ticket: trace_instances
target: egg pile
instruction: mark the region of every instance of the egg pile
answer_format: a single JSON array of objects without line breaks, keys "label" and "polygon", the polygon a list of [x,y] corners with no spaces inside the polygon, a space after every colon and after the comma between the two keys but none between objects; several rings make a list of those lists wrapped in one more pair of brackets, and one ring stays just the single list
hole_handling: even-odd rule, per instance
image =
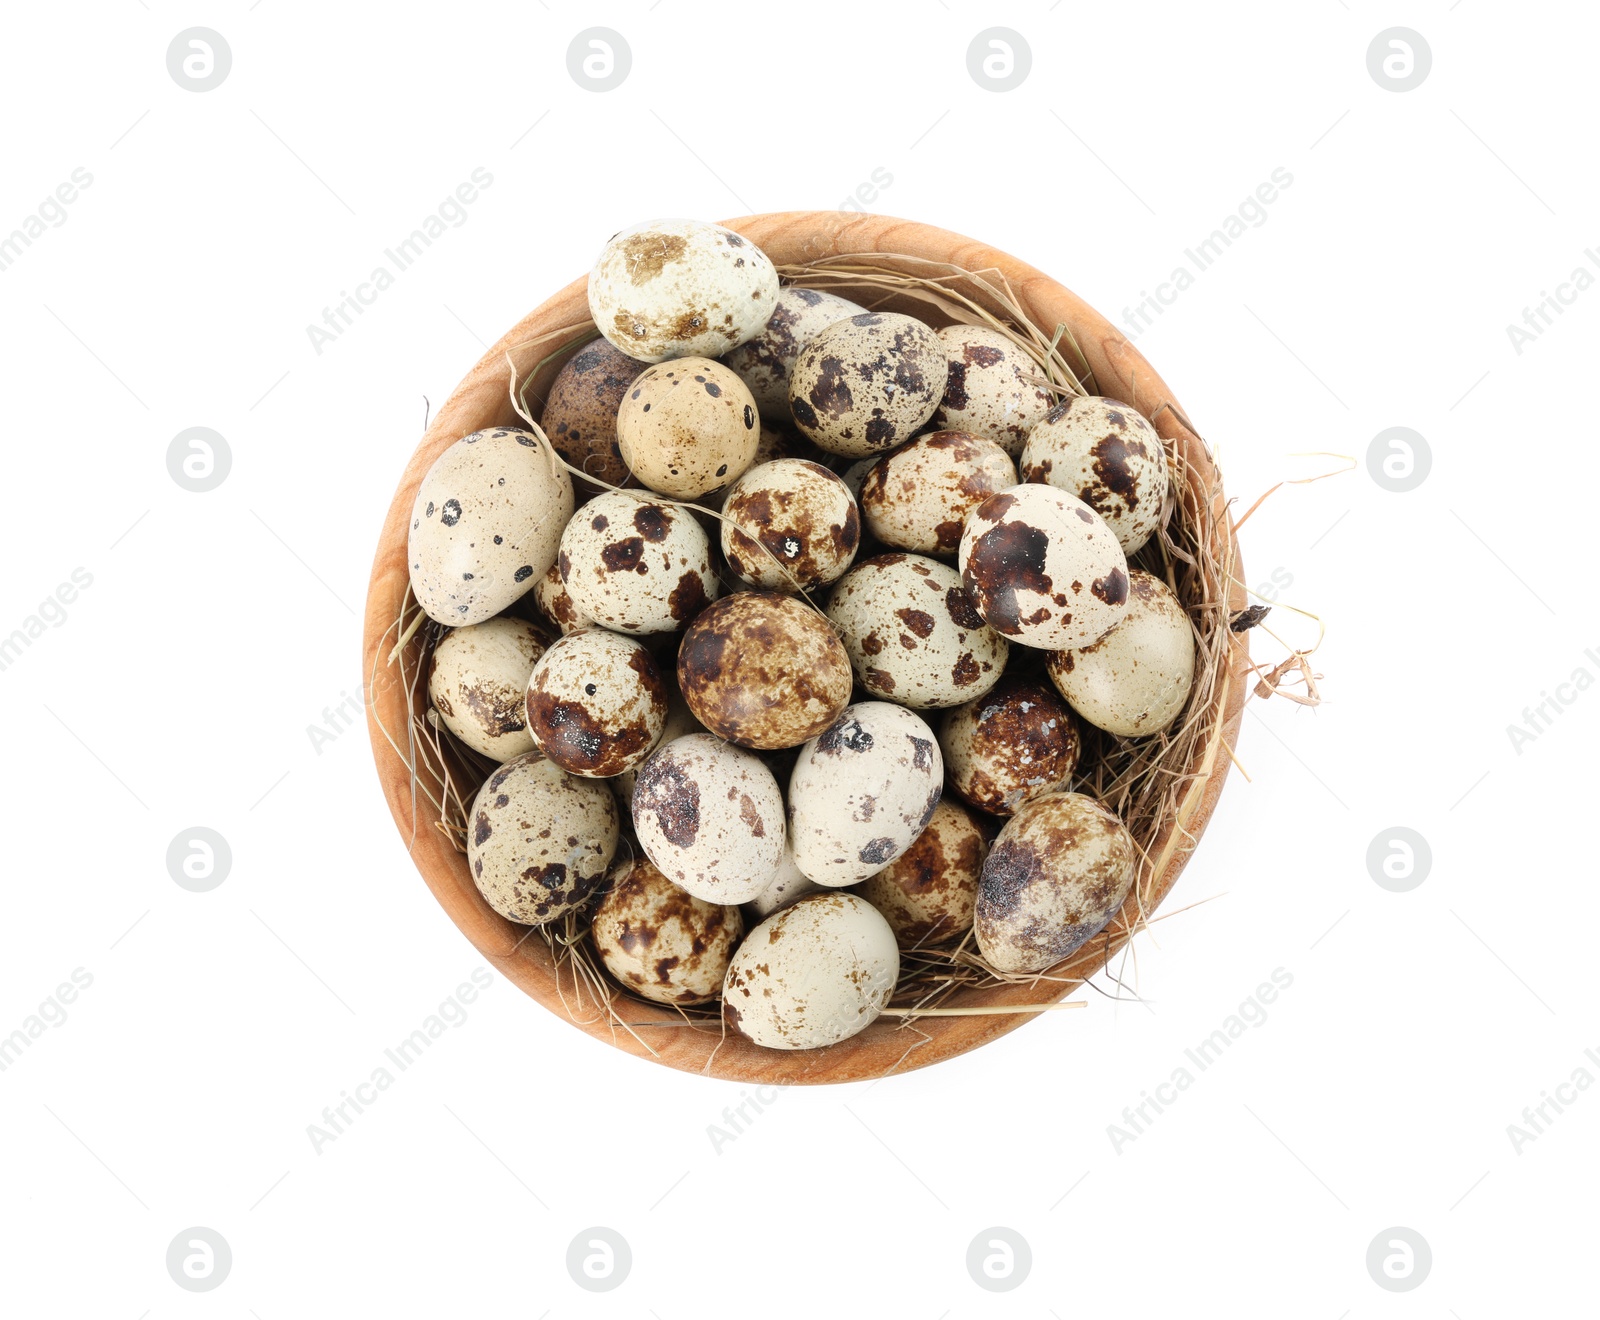
[{"label": "egg pile", "polygon": [[1111,922],[1135,880],[1138,848],[1108,806],[1077,790],[1097,746],[1161,735],[1187,708],[1195,673],[1194,627],[1168,581],[1129,562],[1161,529],[1172,507],[1167,455],[1152,424],[1126,403],[1050,390],[1039,364],[992,327],[943,325],[790,285],[753,241],[713,223],[661,219],[620,232],[605,244],[587,283],[597,338],[571,354],[546,392],[539,431],[507,424],[460,437],[421,479],[409,529],[412,594],[439,629],[427,679],[434,721],[490,768],[466,819],[468,868],[485,904],[511,921],[536,927],[579,912],[597,958],[624,991],[665,1005],[719,1005],[728,1026],[761,1047],[824,1048],[866,1028],[894,997],[904,950],[971,945],[1001,974],[1037,974],[1066,958]]}]

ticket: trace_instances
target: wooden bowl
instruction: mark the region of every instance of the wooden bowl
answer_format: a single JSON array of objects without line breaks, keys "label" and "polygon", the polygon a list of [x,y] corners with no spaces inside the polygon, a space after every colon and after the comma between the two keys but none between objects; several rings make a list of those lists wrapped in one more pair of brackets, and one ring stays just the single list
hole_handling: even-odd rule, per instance
[{"label": "wooden bowl", "polygon": [[[550,334],[566,326],[578,335],[589,328],[585,278],[578,278],[519,322],[483,357],[439,411],[404,471],[379,539],[365,612],[362,671],[369,676],[368,717],[377,769],[394,820],[419,872],[450,918],[501,973],[566,1022],[553,958],[544,941],[500,916],[483,900],[470,877],[466,858],[434,824],[425,799],[413,793],[410,769],[381,730],[399,731],[403,748],[409,700],[417,701],[385,663],[406,589],[408,521],[419,482],[439,454],[460,436],[484,427],[521,424],[510,403],[508,353],[539,399],[561,364],[548,358],[570,336]],[[840,254],[892,254],[1002,273],[1034,326],[1067,325],[1093,372],[1099,392],[1135,406],[1206,479],[1214,475],[1210,456],[1158,374],[1110,323],[1054,279],[1004,253],[946,230],[887,217],[823,211],[768,214],[724,222],[756,243],[780,266]],[[971,1050],[1034,1019],[1034,1013],[921,1018],[916,1024],[930,1041],[885,1016],[851,1039],[821,1050],[771,1051],[711,1027],[639,1028],[649,1047],[596,1012],[578,1027],[615,1047],[684,1071],[744,1082],[778,1085],[863,1080],[930,1064]],[[1215,736],[1197,749],[1179,823],[1198,841],[1218,799],[1230,761]],[[963,991],[957,1003],[971,1006],[1050,1002],[1064,997],[1075,985],[1059,980]],[[1245,693],[1245,648],[1240,645],[1231,669],[1218,677],[1212,702],[1222,715],[1221,738],[1235,746]],[[1167,848],[1175,836],[1171,827],[1148,850],[1167,859],[1147,891],[1158,904],[1169,892],[1193,848]],[[1064,966],[1079,980],[1101,969],[1117,942],[1092,941]],[[677,1021],[671,1009],[630,1001],[624,1013],[630,1023]],[[1244,605],[1242,589],[1230,589],[1230,614]],[[1226,520],[1219,495],[1212,513]]]}]

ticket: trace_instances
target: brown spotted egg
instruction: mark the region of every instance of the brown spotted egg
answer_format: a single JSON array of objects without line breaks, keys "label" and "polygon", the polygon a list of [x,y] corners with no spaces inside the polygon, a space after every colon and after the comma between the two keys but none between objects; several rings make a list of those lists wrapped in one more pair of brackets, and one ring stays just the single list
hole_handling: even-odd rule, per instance
[{"label": "brown spotted egg", "polygon": [[709,539],[697,520],[688,511],[619,492],[603,492],[582,507],[561,536],[558,560],[562,581],[576,609],[606,628],[637,634],[675,631],[696,617],[717,591]]},{"label": "brown spotted egg", "polygon": [[777,871],[786,835],[783,800],[771,771],[757,756],[707,734],[691,734],[658,748],[637,772],[632,803],[632,821],[642,849],[664,876],[691,894],[709,902],[736,904],[751,900],[765,889]]},{"label": "brown spotted egg", "polygon": [[631,859],[617,868],[593,915],[590,937],[607,970],[626,989],[651,1001],[669,1004],[701,1004],[718,997],[731,956],[744,931],[740,909],[698,899],[667,880],[649,860]]},{"label": "brown spotted egg", "polygon": [[898,313],[863,313],[831,325],[810,342],[795,361],[789,385],[790,412],[802,434],[829,453],[856,458],[888,450],[910,438],[929,420],[945,388],[947,366],[943,346],[934,331],[922,322]]},{"label": "brown spotted egg", "polygon": [[[667,714],[661,733],[651,750],[693,733],[704,733],[704,728],[693,715],[676,686],[675,675],[670,668],[662,673],[669,689]],[[609,781],[619,801],[626,811],[630,812],[637,771],[630,768]]]},{"label": "brown spotted egg", "polygon": [[533,670],[526,689],[527,727],[540,751],[569,773],[592,778],[609,778],[639,765],[661,737],[668,708],[667,688],[654,658],[639,641],[597,628],[567,634],[548,648]]},{"label": "brown spotted egg", "polygon": [[676,498],[691,500],[722,487],[742,474],[754,460],[760,437],[754,402],[743,382],[728,367],[701,357],[687,357],[649,367],[635,380],[622,399],[617,416],[617,432],[622,457],[633,473],[650,489]]},{"label": "brown spotted egg", "polygon": [[985,696],[950,711],[940,723],[939,739],[951,785],[968,803],[992,814],[1009,816],[1031,798],[1068,788],[1082,748],[1078,731],[1067,706],[1046,683],[1007,675]]},{"label": "brown spotted egg", "polygon": [[968,809],[947,798],[940,801],[927,825],[908,851],[889,866],[869,878],[856,891],[886,917],[902,949],[932,946],[957,940],[971,929],[981,869],[989,847]]},{"label": "brown spotted egg", "polygon": [[955,556],[967,513],[991,494],[1016,486],[1016,468],[1008,454],[997,442],[964,432],[940,431],[921,436],[876,461],[861,481],[859,497],[863,522],[875,537],[889,547],[930,555]]},{"label": "brown spotted egg", "polygon": [[763,418],[788,424],[791,416],[788,401],[788,385],[794,362],[807,344],[830,325],[866,310],[861,306],[831,293],[792,286],[781,290],[771,317],[760,333],[723,357],[723,362],[740,376],[750,390]]},{"label": "brown spotted egg", "polygon": [[558,561],[536,583],[532,595],[539,612],[564,635],[583,628],[595,626],[595,621],[578,609],[562,580]]},{"label": "brown spotted egg", "polygon": [[992,328],[968,325],[954,325],[937,332],[950,361],[944,394],[931,420],[936,428],[971,432],[998,442],[1013,460],[1020,454],[1031,428],[1050,410],[1054,395],[1035,381],[1045,376],[1040,365],[1009,337]]},{"label": "brown spotted egg", "polygon": [[1097,397],[1068,397],[1051,409],[1031,431],[1020,462],[1024,481],[1050,484],[1078,497],[1106,520],[1128,556],[1140,549],[1160,526],[1170,484],[1162,440],[1152,425],[1134,409],[1113,399]]},{"label": "brown spotted egg", "polygon": [[958,705],[987,691],[1002,676],[1010,645],[979,617],[954,567],[931,558],[896,553],[876,556],[854,567],[833,589],[826,614],[837,630],[860,684],[875,696],[920,710]]},{"label": "brown spotted egg", "polygon": [[1137,854],[1132,838],[1121,820],[1093,798],[1077,793],[1056,793],[1027,802],[1000,832],[984,865],[975,914],[975,931],[980,952],[996,970],[1007,973],[1040,972],[1065,959],[1106,927],[1125,901],[1135,879]]},{"label": "brown spotted egg", "polygon": [[629,387],[642,369],[640,363],[622,353],[602,338],[580,348],[562,367],[550,387],[540,423],[554,446],[564,459],[586,475],[612,486],[634,485],[617,440],[617,411]]},{"label": "brown spotted egg", "polygon": [[1141,737],[1169,727],[1187,705],[1195,673],[1195,641],[1190,621],[1176,595],[1163,581],[1140,569],[1131,569],[1128,604],[1122,621],[1096,642],[1085,647],[1052,653],[1047,666],[1051,681],[1081,717],[1097,727],[1121,737]]},{"label": "brown spotted egg", "polygon": [[768,750],[797,746],[828,727],[849,702],[851,671],[847,653],[827,621],[809,603],[773,592],[744,591],[731,594],[706,609],[686,631],[677,655],[678,684],[693,714],[714,734],[738,745]]},{"label": "brown spotted egg", "polygon": [[863,702],[848,707],[830,727],[802,747],[789,781],[789,836],[796,866],[813,882],[832,888],[859,883],[901,856],[919,836],[940,800],[944,770],[935,734],[921,718],[903,707],[881,702]]},{"label": "brown spotted egg", "polygon": [[751,586],[781,591],[805,590],[837,580],[851,564],[860,541],[860,515],[842,479],[825,467],[803,459],[780,459],[751,468],[728,490],[722,505],[721,546],[731,572]]},{"label": "brown spotted egg", "polygon": [[535,748],[527,728],[524,698],[529,675],[550,642],[534,624],[516,618],[498,617],[447,632],[435,647],[430,658],[429,696],[445,727],[470,749],[502,763]]},{"label": "brown spotted egg", "polygon": [[794,862],[792,850],[786,837],[784,850],[776,873],[763,891],[743,905],[746,916],[757,922],[806,894],[818,891],[821,887],[805,877]]},{"label": "brown spotted egg", "polygon": [[433,620],[451,626],[474,625],[501,612],[526,593],[554,561],[562,532],[574,509],[572,480],[551,450],[531,432],[511,428],[494,428],[471,433],[444,449],[423,477],[414,503],[408,540],[408,560],[412,589],[421,607]]},{"label": "brown spotted egg", "polygon": [[508,920],[529,925],[544,925],[585,902],[604,878],[619,840],[619,818],[614,798],[607,784],[570,775],[535,750],[505,764],[487,779],[473,802],[467,852],[470,873],[487,903]]},{"label": "brown spotted egg", "polygon": [[854,895],[834,892],[808,895],[766,919],[750,933],[731,960],[722,995],[724,1022],[744,1037],[766,1048],[793,1050],[826,1047],[857,1034],[879,1016],[893,994],[899,975],[899,954],[892,928],[870,904]]},{"label": "brown spotted egg", "polygon": [[958,552],[963,583],[979,614],[998,632],[1023,645],[1049,650],[1080,646],[1098,639],[1119,621],[1126,604],[1128,584],[1126,558],[1113,533],[1094,511],[1076,497],[1051,486],[1029,484],[990,496],[969,513]]},{"label": "brown spotted egg", "polygon": [[767,324],[778,301],[779,278],[768,257],[749,240],[722,226],[686,219],[658,219],[618,233],[607,242],[589,276],[587,292],[591,316],[603,335],[626,355],[648,363],[689,356],[717,357],[756,336]]}]

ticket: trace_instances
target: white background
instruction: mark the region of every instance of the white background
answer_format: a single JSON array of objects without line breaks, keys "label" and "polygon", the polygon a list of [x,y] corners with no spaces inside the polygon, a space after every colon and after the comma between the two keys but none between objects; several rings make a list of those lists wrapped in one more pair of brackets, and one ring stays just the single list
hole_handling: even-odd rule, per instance
[{"label": "white background", "polygon": [[[331,5],[120,0],[95,6],[8,6],[0,45],[1,235],[82,167],[94,181],[0,278],[6,457],[0,636],[81,568],[93,581],[0,677],[8,756],[6,906],[0,937],[0,1033],[20,1027],[80,967],[94,982],[0,1077],[2,1308],[7,1314],[115,1317],[897,1315],[1499,1316],[1588,1312],[1600,1093],[1587,1091],[1519,1150],[1506,1128],[1600,1051],[1594,972],[1593,741],[1600,694],[1588,689],[1519,754],[1506,729],[1580,666],[1600,677],[1592,550],[1598,292],[1587,292],[1519,354],[1505,330],[1600,245],[1591,70],[1600,24],[1577,5],[1330,0],[1232,5],[1055,3]],[[1345,476],[1277,491],[1242,533],[1248,576],[1325,620],[1322,709],[1253,703],[1224,799],[1169,909],[1126,970],[1142,999],[1041,1019],[974,1054],[877,1085],[787,1092],[720,1152],[706,1133],[742,1089],[648,1065],[579,1034],[498,978],[450,1033],[320,1154],[305,1131],[482,964],[416,876],[382,801],[359,726],[315,749],[307,730],[361,683],[358,616],[381,517],[425,418],[501,331],[589,266],[606,235],[637,220],[837,206],[879,169],[893,178],[869,208],[976,235],[1049,271],[1117,321],[1280,166],[1293,185],[1138,341],[1219,453],[1239,509],[1276,481],[1361,463]],[[494,181],[449,232],[319,356],[305,330],[480,166]],[[1294,980],[1258,1024],[1128,1145],[1107,1132],[1280,967]],[[180,1291],[163,1263],[174,1234],[200,1224],[232,1245],[232,1274],[211,1294]],[[567,1243],[592,1224],[623,1234],[634,1264],[619,1290],[591,1295],[567,1276]],[[979,1290],[964,1264],[973,1235],[998,1224],[1032,1244],[1032,1274],[1009,1294]],[[234,864],[219,889],[191,894],[168,878],[168,841],[199,824],[228,839]],[[567,43],[591,24],[623,33],[634,63],[620,88],[597,95],[568,76]],[[234,466],[220,488],[197,495],[168,477],[167,444],[192,425],[225,435]],[[967,75],[967,44],[992,24],[1023,34],[1034,64],[1019,89],[995,94]],[[1421,31],[1434,53],[1427,81],[1398,95],[1368,76],[1368,43],[1395,24]],[[1416,1292],[1380,1290],[1364,1264],[1369,1242],[1392,1225],[1422,1234],[1434,1265]],[[1381,490],[1364,461],[1373,436],[1398,425],[1427,437],[1432,471],[1408,494]],[[1433,866],[1418,889],[1388,893],[1368,874],[1368,843],[1397,824],[1427,838]],[[198,24],[224,35],[234,64],[215,91],[184,90],[165,66],[172,37]],[[1296,641],[1317,631],[1281,608],[1269,620]]]}]

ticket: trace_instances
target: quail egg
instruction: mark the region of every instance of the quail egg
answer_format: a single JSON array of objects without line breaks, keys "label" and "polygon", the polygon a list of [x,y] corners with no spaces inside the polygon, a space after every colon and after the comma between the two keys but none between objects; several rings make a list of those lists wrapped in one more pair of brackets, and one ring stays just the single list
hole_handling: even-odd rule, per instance
[{"label": "quail egg", "polygon": [[1080,756],[1081,744],[1077,728],[1065,703],[1043,682],[1007,675],[987,695],[948,712],[940,723],[939,738],[951,786],[970,804],[993,814],[1009,817],[1028,799],[1067,788]]},{"label": "quail egg", "polygon": [[1084,645],[1098,639],[1121,619],[1129,588],[1125,555],[1112,532],[1094,511],[1074,496],[1047,485],[1021,485],[988,497],[968,515],[958,553],[963,582],[979,613],[997,632],[1025,645],[1049,651]]},{"label": "quail egg", "polygon": [[938,431],[917,438],[875,461],[861,482],[859,497],[863,522],[884,545],[924,554],[955,556],[967,513],[989,495],[1016,485],[1016,467],[1003,448],[994,441],[959,431]]},{"label": "quail egg", "polygon": [[1020,461],[1025,482],[1047,483],[1080,498],[1106,520],[1128,556],[1142,548],[1160,525],[1170,483],[1160,434],[1135,409],[1110,398],[1069,396],[1049,411],[1030,433]]},{"label": "quail egg", "polygon": [[723,990],[723,1020],[743,1037],[767,1048],[793,1050],[826,1047],[859,1033],[881,1014],[893,994],[899,975],[899,955],[893,931],[883,917],[865,900],[844,892],[807,895],[765,920],[751,932],[732,958]]},{"label": "quail egg", "polygon": [[619,842],[619,819],[614,798],[607,784],[571,775],[535,750],[505,764],[487,779],[473,802],[467,852],[470,874],[483,897],[498,913],[512,921],[529,925],[544,925],[585,902],[603,879]]},{"label": "quail egg", "polygon": [[588,627],[595,626],[595,621],[578,609],[562,580],[560,566],[558,561],[537,581],[532,593],[537,610],[564,635]]},{"label": "quail egg", "polygon": [[707,734],[691,734],[658,748],[637,772],[632,803],[632,819],[641,847],[664,876],[696,897],[715,903],[736,904],[752,900],[768,886],[777,871],[786,835],[783,800],[774,775],[757,756]]},{"label": "quail egg", "polygon": [[[661,733],[652,751],[688,734],[705,732],[704,728],[692,714],[677,687],[674,671],[669,668],[662,675],[669,689],[667,714]],[[629,768],[609,781],[619,801],[630,813],[637,771]]]},{"label": "quail egg", "polygon": [[622,398],[616,420],[620,452],[629,469],[651,490],[689,501],[723,486],[743,473],[753,461],[760,439],[754,402],[741,379],[722,364],[698,357],[685,357],[644,369]]},{"label": "quail egg", "polygon": [[865,311],[861,306],[828,292],[792,286],[780,290],[775,308],[765,327],[758,334],[724,356],[723,362],[740,376],[750,390],[764,419],[788,424],[791,416],[788,404],[788,383],[794,363],[803,348],[829,325]]},{"label": "quail egg", "polygon": [[429,696],[446,728],[470,749],[502,763],[535,748],[527,728],[524,698],[528,677],[550,642],[534,624],[516,618],[498,617],[447,632],[434,648],[430,661]]},{"label": "quail egg", "polygon": [[856,891],[886,917],[902,948],[929,947],[959,939],[971,928],[982,865],[988,851],[986,840],[967,808],[947,798],[940,801],[924,830],[903,856],[869,878]]},{"label": "quail egg", "polygon": [[1094,798],[1074,793],[1055,793],[1025,803],[999,833],[984,864],[975,913],[975,932],[980,952],[996,970],[1006,973],[1040,972],[1065,959],[1106,927],[1125,901],[1136,875],[1136,848],[1123,822]]},{"label": "quail egg", "polygon": [[1044,378],[1042,367],[1013,340],[994,328],[954,324],[937,332],[949,359],[947,381],[942,399],[931,420],[936,428],[972,432],[998,442],[1014,460],[1021,452],[1030,430],[1051,408],[1054,395],[1037,381]]},{"label": "quail egg", "polygon": [[777,303],[780,282],[771,261],[751,241],[722,226],[686,219],[661,219],[616,233],[605,245],[588,279],[588,299],[592,318],[603,335],[625,354],[648,364],[685,356],[716,357],[756,336],[765,327]]},{"label": "quail egg", "polygon": [[617,441],[617,411],[630,385],[643,368],[639,362],[622,353],[602,338],[583,346],[562,367],[550,387],[540,423],[559,454],[586,475],[613,487],[634,484]]},{"label": "quail egg", "polygon": [[792,849],[787,838],[777,872],[763,891],[743,905],[746,916],[754,922],[758,922],[789,903],[809,893],[817,892],[821,887],[806,878],[794,863]]},{"label": "quail egg", "polygon": [[1078,714],[1092,725],[1120,737],[1140,737],[1164,730],[1180,715],[1188,701],[1195,673],[1195,642],[1190,621],[1177,597],[1164,582],[1143,570],[1130,569],[1129,600],[1122,620],[1098,641],[1081,648],[1052,653],[1047,664],[1050,679]]},{"label": "quail egg", "polygon": [[843,887],[864,880],[901,856],[922,832],[940,799],[944,769],[937,742],[926,722],[906,708],[882,702],[864,702],[847,707],[833,724],[801,748],[789,784],[789,835],[796,865],[811,881],[829,887]]},{"label": "quail egg", "polygon": [[619,492],[604,492],[583,506],[561,536],[558,562],[562,580],[576,610],[606,627],[636,635],[676,630],[696,617],[718,590],[708,537],[693,515],[682,509]]},{"label": "quail egg", "polygon": [[931,558],[896,553],[876,556],[854,567],[836,586],[827,605],[827,616],[837,630],[859,682],[873,695],[918,709],[951,707],[984,693],[1001,677],[1010,648],[1006,640],[982,622],[954,567]]},{"label": "quail egg", "polygon": [[422,479],[413,508],[408,541],[408,562],[413,593],[430,618],[450,626],[472,625],[496,615],[529,591],[554,560],[562,531],[574,509],[571,478],[544,443],[527,431],[502,427],[474,432],[453,443],[439,455]]},{"label": "quail egg", "polygon": [[731,572],[751,586],[783,591],[806,590],[838,579],[851,564],[860,541],[860,515],[841,478],[823,466],[803,459],[780,459],[751,468],[729,488],[722,505],[721,546]]},{"label": "quail egg", "polygon": [[698,899],[667,880],[648,859],[631,859],[616,869],[595,911],[590,935],[605,967],[623,987],[653,1002],[688,1005],[704,1003],[719,995],[731,956],[744,930],[740,909]]},{"label": "quail egg", "polygon": [[934,331],[922,322],[901,314],[868,312],[834,323],[809,343],[794,362],[789,387],[790,410],[802,434],[830,453],[856,458],[885,451],[913,436],[931,416],[945,388],[947,366],[943,346]]},{"label": "quail egg", "polygon": [[655,660],[639,641],[597,628],[567,634],[548,648],[533,669],[526,691],[528,729],[540,750],[566,772],[586,777],[607,778],[638,766],[659,740],[667,712],[667,689]]}]

